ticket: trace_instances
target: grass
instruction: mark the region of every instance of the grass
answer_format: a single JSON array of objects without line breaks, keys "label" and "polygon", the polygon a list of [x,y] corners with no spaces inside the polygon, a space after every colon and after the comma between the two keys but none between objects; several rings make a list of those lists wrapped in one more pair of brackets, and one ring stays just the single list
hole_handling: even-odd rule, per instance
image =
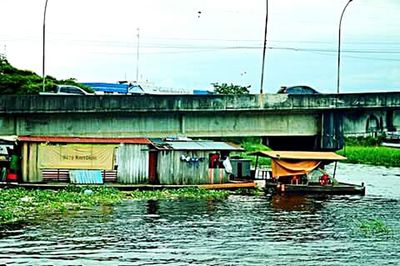
[{"label": "grass", "polygon": [[342,150],[338,151],[338,153],[348,158],[345,162],[350,163],[357,163],[381,166],[396,167],[400,167],[400,149],[391,148],[387,147],[375,146],[347,146]]},{"label": "grass", "polygon": [[[243,138],[241,145],[245,150],[245,152],[233,154],[231,155],[236,156],[234,155],[239,156],[242,158],[251,160],[251,164],[254,166],[256,163],[256,156],[250,155],[247,154],[251,152],[262,151],[271,150],[270,148],[262,144],[260,138],[245,138],[244,140]],[[258,165],[261,166],[270,166],[271,162],[270,158],[260,157],[259,156]]]}]

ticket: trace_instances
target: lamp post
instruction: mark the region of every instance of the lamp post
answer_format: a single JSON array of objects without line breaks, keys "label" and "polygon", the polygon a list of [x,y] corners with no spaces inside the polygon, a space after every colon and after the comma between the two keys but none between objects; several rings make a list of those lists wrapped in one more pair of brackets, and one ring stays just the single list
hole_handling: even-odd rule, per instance
[{"label": "lamp post", "polygon": [[267,28],[268,22],[268,0],[266,0],[266,8],[265,25],[264,39],[263,48],[263,55],[262,62],[261,79],[260,90],[260,94],[263,94],[263,90],[264,72],[264,68],[265,62],[266,50],[267,36],[267,32],[268,26]]},{"label": "lamp post", "polygon": [[341,14],[339,25],[338,36],[338,42],[337,65],[337,91],[338,95],[340,91],[340,60],[341,42],[341,27],[342,21],[344,14],[345,11],[347,7],[353,0],[349,0],[345,6]]},{"label": "lamp post", "polygon": [[46,0],[45,3],[44,11],[43,24],[43,33],[42,38],[43,36],[42,45],[43,50],[42,53],[42,87],[43,93],[45,90],[45,26],[46,16],[47,6],[48,0]]}]

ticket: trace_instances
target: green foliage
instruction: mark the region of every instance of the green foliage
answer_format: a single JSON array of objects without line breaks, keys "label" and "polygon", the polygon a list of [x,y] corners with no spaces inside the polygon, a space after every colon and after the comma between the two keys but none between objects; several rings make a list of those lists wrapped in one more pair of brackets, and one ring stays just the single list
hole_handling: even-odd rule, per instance
[{"label": "green foliage", "polygon": [[[96,188],[88,187],[78,188],[68,187],[67,189],[58,191],[46,190],[27,190],[19,188],[17,189],[4,189],[0,190],[0,224],[27,220],[36,218],[42,215],[47,215],[53,213],[62,213],[71,210],[76,210],[90,208],[101,205],[112,205],[123,200],[123,194],[117,190],[108,188]],[[90,190],[92,193],[84,193]]]},{"label": "green foliage", "polygon": [[349,137],[345,138],[345,145],[352,146],[376,146],[380,145],[385,136],[383,134],[382,136],[376,137]]},{"label": "green foliage", "polygon": [[400,167],[400,149],[391,148],[387,147],[375,146],[371,147],[365,146],[345,146],[343,150],[338,151],[338,154],[345,156],[347,158],[346,162],[351,163],[359,163],[373,165],[380,165],[385,166]]},{"label": "green foliage", "polygon": [[[38,94],[42,89],[42,77],[31,71],[27,70],[21,70],[14,67],[10,64],[4,56],[0,56],[0,95],[11,94],[15,95]],[[75,79],[58,80],[50,76],[46,76],[45,91],[51,91],[55,89],[56,84],[62,85],[60,84],[72,85],[80,87],[85,90],[89,92],[93,92],[93,90],[81,84],[77,83]]]},{"label": "green foliage", "polygon": [[[239,156],[239,157],[251,160],[252,165],[256,165],[256,156],[250,155],[247,153],[259,151],[271,150],[270,148],[266,146],[261,143],[261,139],[257,137],[248,137],[250,138],[246,138],[242,139],[241,145],[245,150],[245,152],[237,153],[232,153],[232,156]],[[268,166],[272,163],[271,162],[270,158],[259,157],[258,164],[259,166],[263,165],[264,166]]]},{"label": "green foliage", "polygon": [[362,233],[366,235],[373,235],[382,234],[387,235],[391,233],[392,231],[389,226],[388,227],[382,219],[374,218],[376,219],[364,220],[356,222],[357,226]]},{"label": "green foliage", "polygon": [[215,93],[220,94],[232,94],[236,95],[249,94],[249,88],[252,86],[243,86],[231,84],[229,85],[226,83],[220,83],[222,84],[216,83],[210,83],[213,85]]},{"label": "green foliage", "polygon": [[183,189],[171,190],[166,189],[162,190],[153,190],[145,191],[135,190],[127,194],[128,197],[135,200],[155,200],[166,199],[170,200],[175,199],[206,199],[211,200],[224,199],[229,196],[229,192],[221,190],[210,190],[194,188],[181,188]]}]

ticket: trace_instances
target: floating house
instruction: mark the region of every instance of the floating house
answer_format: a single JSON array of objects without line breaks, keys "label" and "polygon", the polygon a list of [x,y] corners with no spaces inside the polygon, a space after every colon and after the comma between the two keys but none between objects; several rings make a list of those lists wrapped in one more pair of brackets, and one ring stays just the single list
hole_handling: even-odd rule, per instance
[{"label": "floating house", "polygon": [[232,170],[229,159],[229,153],[233,151],[242,151],[243,149],[228,143],[211,141],[172,139],[163,140],[159,139],[135,138],[110,138],[76,137],[36,136],[19,136],[18,145],[21,152],[21,169],[18,181],[24,183],[46,183],[55,182],[85,184],[91,184],[114,183],[130,185],[147,184],[174,185],[186,185],[219,184],[228,183]]},{"label": "floating house", "polygon": [[60,137],[20,136],[18,140],[21,150],[21,181],[25,183],[33,183],[55,181],[78,183],[92,183],[115,182],[126,184],[130,184],[147,183],[149,174],[149,150],[152,142],[145,138],[101,138],[79,137]]}]

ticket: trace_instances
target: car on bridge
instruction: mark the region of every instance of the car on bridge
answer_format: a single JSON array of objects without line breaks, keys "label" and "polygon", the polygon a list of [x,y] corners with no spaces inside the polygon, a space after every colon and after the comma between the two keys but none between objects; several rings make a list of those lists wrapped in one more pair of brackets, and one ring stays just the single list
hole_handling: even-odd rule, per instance
[{"label": "car on bridge", "polygon": [[55,89],[53,91],[49,92],[39,92],[40,95],[94,95],[94,93],[90,93],[86,91],[79,87],[71,85],[56,85]]},{"label": "car on bridge", "polygon": [[298,85],[296,86],[289,86],[291,87],[282,86],[281,89],[278,90],[277,93],[282,94],[319,94],[319,92],[312,88],[308,86],[302,85]]}]

